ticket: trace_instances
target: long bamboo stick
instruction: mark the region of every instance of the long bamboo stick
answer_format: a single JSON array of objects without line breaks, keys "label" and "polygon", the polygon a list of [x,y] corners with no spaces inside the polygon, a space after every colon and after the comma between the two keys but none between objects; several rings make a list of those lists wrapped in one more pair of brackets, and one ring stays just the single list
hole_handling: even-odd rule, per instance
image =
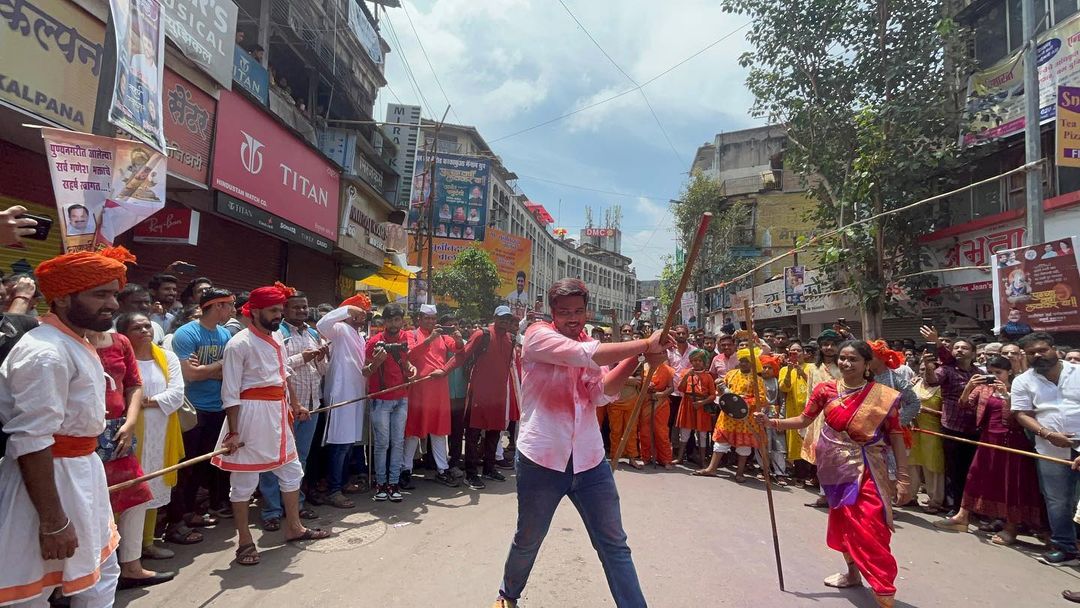
[{"label": "long bamboo stick", "polygon": [[1030,457],[1044,460],[1067,466],[1072,466],[1073,461],[1043,455],[1036,452],[1031,452],[1008,447],[963,438],[918,428],[912,428],[913,431],[967,444],[999,450],[1018,455]]}]

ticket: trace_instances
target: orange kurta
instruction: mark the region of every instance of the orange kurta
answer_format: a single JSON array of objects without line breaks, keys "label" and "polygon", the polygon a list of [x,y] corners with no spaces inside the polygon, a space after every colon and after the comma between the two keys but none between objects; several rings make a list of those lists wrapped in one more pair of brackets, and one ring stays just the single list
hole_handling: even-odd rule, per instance
[{"label": "orange kurta", "polygon": [[679,379],[678,390],[683,394],[676,420],[676,427],[680,429],[690,429],[696,431],[707,432],[713,429],[712,416],[705,411],[703,406],[693,403],[707,399],[711,401],[716,395],[716,388],[714,379],[708,371],[697,372],[693,370],[687,370]]},{"label": "orange kurta", "polygon": [[[670,440],[668,424],[670,408],[670,401],[668,397],[656,400],[647,399],[638,421],[638,429],[639,449],[641,457],[646,460],[654,458],[662,465],[670,464],[672,460],[672,448]],[[674,369],[669,365],[665,363],[656,368],[651,380],[651,388],[655,391],[663,391],[671,387],[674,379]]]},{"label": "orange kurta", "polygon": [[[405,436],[420,437],[431,435],[449,435],[451,429],[450,418],[450,406],[448,377],[444,376],[415,384],[409,388],[408,403],[408,413],[405,431]],[[454,340],[446,336],[439,337],[425,345],[424,342],[429,334],[418,329],[408,334],[408,359],[417,369],[417,377],[423,377],[437,370],[445,369],[452,353],[457,352],[457,346]]]}]

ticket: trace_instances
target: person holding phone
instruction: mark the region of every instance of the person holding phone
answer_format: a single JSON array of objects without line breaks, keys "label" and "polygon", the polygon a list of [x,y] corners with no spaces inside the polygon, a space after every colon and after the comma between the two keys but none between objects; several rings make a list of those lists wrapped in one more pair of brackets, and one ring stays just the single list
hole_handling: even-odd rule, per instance
[{"label": "person holding phone", "polygon": [[[789,345],[779,376],[779,388],[782,398],[784,417],[794,417],[801,413],[809,395],[809,381],[813,365],[803,361],[804,346],[797,340],[793,340]],[[793,462],[792,472],[797,485],[802,486],[812,477],[811,465],[801,457],[803,441],[798,431],[790,429],[787,433],[786,453]]]},{"label": "person holding phone", "polygon": [[[990,539],[999,546],[1015,544],[1019,526],[1024,525],[1037,532],[1046,528],[1045,505],[1039,489],[1035,459],[980,445],[977,450],[966,480],[961,506],[955,516],[934,522],[935,527],[952,532],[967,532],[972,512],[998,522],[1003,521],[1003,529]],[[1010,407],[1011,400],[1010,391],[1014,377],[1009,359],[994,354],[987,362],[987,374],[972,375],[960,398],[961,406],[975,408],[981,442],[1029,452],[1033,451],[1033,444],[1017,421]]]},{"label": "person holding phone", "polygon": [[32,238],[37,234],[38,221],[31,217],[24,217],[28,209],[20,205],[16,205],[0,212],[0,244],[11,245],[18,243],[23,237]]}]

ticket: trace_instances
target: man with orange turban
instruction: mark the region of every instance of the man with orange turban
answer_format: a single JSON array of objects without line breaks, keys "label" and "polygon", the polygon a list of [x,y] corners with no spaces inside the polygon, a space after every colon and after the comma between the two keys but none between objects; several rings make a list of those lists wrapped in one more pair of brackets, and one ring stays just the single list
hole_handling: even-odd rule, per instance
[{"label": "man with orange turban", "polygon": [[[317,329],[331,344],[329,367],[324,384],[324,394],[328,404],[351,400],[367,394],[367,381],[362,372],[366,362],[366,337],[362,334],[371,305],[370,299],[364,294],[357,294],[341,302],[339,307],[323,316],[317,324]],[[329,411],[323,441],[327,446],[326,455],[328,467],[328,495],[325,501],[338,508],[351,508],[355,505],[342,493],[346,486],[345,464],[350,447],[357,443],[366,443],[364,432],[364,422],[367,405],[364,401]]]},{"label": "man with orange turban", "polygon": [[305,421],[311,414],[299,404],[295,389],[288,380],[291,372],[287,365],[283,340],[277,331],[283,320],[284,304],[296,291],[279,283],[252,291],[241,312],[251,321],[249,327],[241,331],[226,344],[222,368],[222,404],[227,416],[216,448],[227,448],[229,453],[213,457],[212,464],[231,473],[230,497],[239,538],[236,560],[239,565],[252,566],[260,561],[248,525],[248,504],[259,482],[259,473],[272,472],[278,477],[286,519],[285,534],[287,540],[317,540],[329,537],[329,532],[304,527],[299,518],[299,491],[304,471],[298,459],[290,417]]},{"label": "man with orange turban", "polygon": [[906,427],[910,425],[920,411],[921,403],[914,391],[911,380],[914,376],[914,372],[905,364],[905,357],[903,353],[891,350],[885,340],[878,340],[868,342],[875,356],[869,363],[869,368],[875,376],[874,380],[900,392],[901,396],[900,411],[901,424]]},{"label": "man with orange turban", "polygon": [[112,606],[120,570],[115,551],[120,540],[113,519],[104,467],[95,451],[105,427],[106,375],[95,350],[85,339],[88,332],[110,330],[118,305],[116,295],[126,282],[126,265],[136,259],[121,247],[101,251],[65,254],[43,262],[36,270],[40,288],[52,310],[41,318],[42,324],[24,335],[0,366],[0,422],[9,437],[5,457],[0,462],[0,574],[0,604],[44,605],[56,586],[73,599],[73,606]]}]

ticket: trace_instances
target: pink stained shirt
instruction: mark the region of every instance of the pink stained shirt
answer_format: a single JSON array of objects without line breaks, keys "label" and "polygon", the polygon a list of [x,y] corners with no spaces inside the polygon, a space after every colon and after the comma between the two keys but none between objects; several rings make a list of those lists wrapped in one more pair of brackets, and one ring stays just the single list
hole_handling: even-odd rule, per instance
[{"label": "pink stained shirt", "polygon": [[574,474],[594,468],[603,461],[605,451],[595,409],[614,399],[604,394],[603,376],[607,369],[591,360],[600,343],[583,335],[576,340],[563,336],[549,323],[535,323],[525,332],[522,355],[522,406],[517,448],[524,457],[548,469],[564,472],[572,454]]}]

